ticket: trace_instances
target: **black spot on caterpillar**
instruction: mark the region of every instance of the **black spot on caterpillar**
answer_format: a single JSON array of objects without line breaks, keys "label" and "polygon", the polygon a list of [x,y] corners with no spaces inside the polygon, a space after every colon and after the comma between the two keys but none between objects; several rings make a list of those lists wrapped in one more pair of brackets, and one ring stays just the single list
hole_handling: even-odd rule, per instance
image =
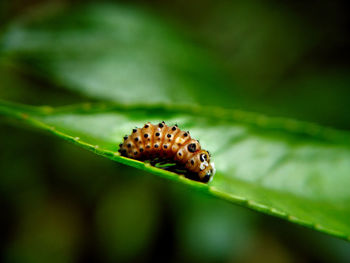
[{"label": "black spot on caterpillar", "polygon": [[188,132],[181,131],[177,126],[177,125],[169,127],[163,122],[156,125],[147,122],[142,128],[135,128],[130,135],[124,137],[124,142],[118,146],[120,146],[119,152],[120,152],[122,156],[139,160],[150,160],[152,164],[157,162],[168,163],[176,163],[176,168],[187,171],[186,176],[192,179],[204,182],[210,181],[215,173],[214,163],[210,161],[210,156],[208,151],[202,149],[198,141],[191,138]]}]

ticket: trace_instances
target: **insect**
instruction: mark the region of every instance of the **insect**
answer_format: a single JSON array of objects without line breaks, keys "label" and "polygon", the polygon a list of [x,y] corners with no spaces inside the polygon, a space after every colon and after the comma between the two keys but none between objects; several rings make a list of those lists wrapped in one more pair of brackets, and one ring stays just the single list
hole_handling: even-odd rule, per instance
[{"label": "insect", "polygon": [[169,166],[167,170],[183,170],[186,177],[203,182],[209,182],[213,177],[215,173],[214,163],[210,161],[210,155],[208,151],[202,149],[198,141],[193,139],[188,132],[180,130],[177,125],[171,126],[167,126],[164,121],[156,125],[154,125],[148,122],[141,128],[134,128],[129,136],[124,136],[124,142],[119,145],[119,152],[123,156],[139,160],[149,160],[153,163],[175,163],[175,166]]}]

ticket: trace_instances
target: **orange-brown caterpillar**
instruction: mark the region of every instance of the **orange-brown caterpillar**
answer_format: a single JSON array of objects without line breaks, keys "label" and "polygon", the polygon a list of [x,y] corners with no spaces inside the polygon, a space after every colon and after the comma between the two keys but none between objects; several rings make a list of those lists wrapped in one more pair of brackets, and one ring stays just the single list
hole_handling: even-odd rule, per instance
[{"label": "orange-brown caterpillar", "polygon": [[131,135],[124,137],[124,142],[119,145],[120,147],[119,152],[123,156],[139,160],[160,160],[163,162],[175,162],[178,166],[187,171],[190,178],[203,182],[208,182],[215,173],[214,163],[210,161],[210,156],[208,151],[202,150],[198,141],[191,138],[189,132],[181,131],[176,125],[170,127],[165,124],[165,122],[161,122],[157,126],[147,122],[142,128],[137,128],[133,129]]}]

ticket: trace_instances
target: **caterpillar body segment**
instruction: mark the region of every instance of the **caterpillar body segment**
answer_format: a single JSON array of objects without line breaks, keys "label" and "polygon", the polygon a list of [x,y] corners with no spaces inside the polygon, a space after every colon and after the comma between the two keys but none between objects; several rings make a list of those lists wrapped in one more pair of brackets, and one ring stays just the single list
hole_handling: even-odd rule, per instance
[{"label": "caterpillar body segment", "polygon": [[201,146],[198,141],[192,138],[188,132],[180,130],[177,125],[171,126],[167,126],[164,122],[154,125],[148,122],[141,128],[135,128],[130,135],[124,137],[124,142],[119,145],[120,146],[119,151],[122,156],[139,160],[148,160],[152,161],[157,160],[161,160],[164,162],[176,163],[178,167],[187,171],[190,178],[203,182],[209,182],[213,177],[215,173],[214,163],[210,161],[210,156],[208,151],[201,149]]}]

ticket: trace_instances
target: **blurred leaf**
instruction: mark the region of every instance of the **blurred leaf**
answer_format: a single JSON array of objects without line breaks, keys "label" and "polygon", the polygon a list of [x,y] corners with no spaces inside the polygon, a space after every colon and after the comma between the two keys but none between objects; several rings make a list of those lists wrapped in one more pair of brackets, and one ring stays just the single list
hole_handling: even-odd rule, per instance
[{"label": "blurred leaf", "polygon": [[249,245],[257,234],[255,221],[254,221],[256,214],[239,207],[233,207],[227,202],[219,202],[215,198],[192,194],[186,194],[182,191],[182,195],[176,199],[181,198],[181,212],[178,219],[179,223],[176,232],[180,241],[180,250],[188,253],[194,262],[225,262],[225,259],[230,258],[232,262],[239,262]]},{"label": "blurred leaf", "polygon": [[[104,104],[87,104],[56,109],[49,107],[30,107],[1,102],[0,113],[17,118],[111,159],[187,185],[195,189],[201,190],[209,194],[255,210],[280,217],[295,223],[346,239],[350,239],[349,206],[350,194],[348,190],[350,169],[350,134],[325,128],[312,124],[283,119],[274,119],[263,116],[236,111],[225,111],[221,109],[141,106],[137,107],[128,107]],[[190,130],[194,138],[200,139],[203,147],[211,151],[217,168],[217,175],[209,185],[189,180],[176,174],[153,167],[148,164],[119,156],[117,149],[124,135],[130,132],[133,127],[143,125],[146,120],[156,123],[164,119],[168,124],[178,123],[181,128]]]},{"label": "blurred leaf", "polygon": [[128,185],[122,184],[117,188],[115,187],[108,192],[99,203],[97,215],[96,219],[99,232],[99,241],[102,250],[110,262],[135,262],[139,258],[147,254],[147,249],[152,242],[156,234],[157,219],[159,215],[157,207],[157,203],[151,187],[147,187],[147,183],[141,177],[139,181],[135,181]]},{"label": "blurred leaf", "polygon": [[162,20],[148,12],[131,7],[104,4],[80,6],[75,9],[64,9],[59,12],[51,12],[45,9],[32,14],[26,18],[19,19],[8,26],[0,40],[0,54],[10,60],[15,60],[27,65],[27,70],[33,70],[51,81],[95,99],[112,101],[124,104],[157,103],[197,103],[230,106],[235,98],[230,97],[230,88],[226,84],[224,75],[209,54],[204,50],[181,37],[179,33],[174,30]]},{"label": "blurred leaf", "polygon": [[30,199],[22,203],[19,214],[19,225],[16,230],[13,237],[5,251],[4,256],[4,262],[60,262],[76,262],[77,256],[74,251],[78,249],[81,242],[80,236],[81,234],[81,226],[83,222],[82,218],[77,207],[60,196],[57,196],[44,202],[34,202]]}]

